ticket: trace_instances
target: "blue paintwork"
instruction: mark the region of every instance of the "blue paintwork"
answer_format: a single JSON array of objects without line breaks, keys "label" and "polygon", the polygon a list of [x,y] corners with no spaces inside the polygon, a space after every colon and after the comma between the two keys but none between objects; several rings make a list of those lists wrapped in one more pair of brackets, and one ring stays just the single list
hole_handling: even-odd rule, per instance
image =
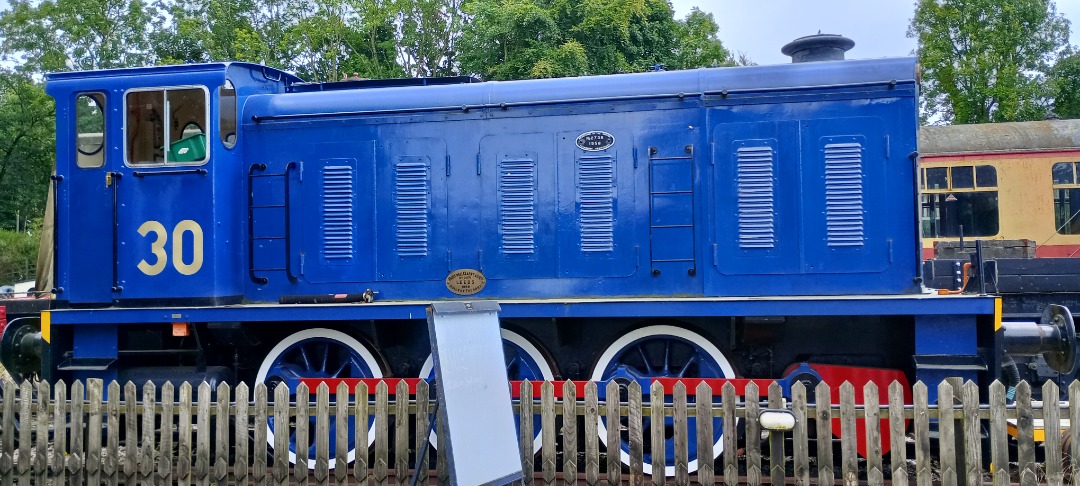
[{"label": "blue paintwork", "polygon": [[[993,314],[993,298],[985,296],[944,296],[928,295],[919,297],[817,298],[777,299],[695,299],[633,300],[607,299],[600,300],[500,301],[502,318],[538,317],[552,318],[573,317],[668,317],[747,316],[846,316],[865,315],[888,316],[921,315],[958,316]],[[373,304],[329,305],[243,305],[211,307],[127,308],[82,310],[78,308],[52,311],[52,325],[99,324],[103,323],[130,324],[149,322],[215,322],[247,321],[256,322],[287,321],[354,321],[392,319],[426,319],[426,302],[378,302]]]},{"label": "blue paintwork", "polygon": [[[977,338],[977,318],[973,315],[919,315],[915,321],[915,356],[947,356],[977,358],[979,354]],[[969,368],[957,369],[950,367],[932,367],[922,366],[916,368],[916,379],[928,385],[928,400],[937,400],[937,384],[948,378],[958,377],[965,381],[969,380],[978,381],[979,370]]]},{"label": "blue paintwork", "polygon": [[[735,69],[718,69],[535,81],[259,95],[249,99],[244,111],[247,160],[265,162],[279,173],[287,162],[298,161],[301,169],[292,175],[294,224],[289,233],[293,245],[290,266],[300,270],[298,284],[276,274],[267,285],[248,283],[245,297],[258,301],[284,294],[335,293],[345,284],[375,289],[384,300],[455,298],[441,281],[454,269],[471,268],[483,271],[489,282],[476,298],[660,295],[751,295],[896,294],[913,292],[919,240],[914,226],[889,223],[915,220],[914,188],[915,90],[910,59]],[[776,249],[740,250],[732,231],[737,225],[736,168],[732,158],[732,143],[769,139],[776,149]],[[822,145],[838,137],[858,139],[863,146],[862,201],[865,240],[857,249],[826,246]],[[499,159],[535,159],[532,224],[535,247],[527,254],[504,252],[500,222]],[[613,160],[611,211],[613,249],[588,253],[581,248],[581,181],[574,176],[583,156],[605,156]],[[427,179],[425,222],[427,246],[417,255],[401,254],[394,168],[397,163],[418,163]],[[321,257],[327,220],[321,219],[327,168],[351,173],[352,198],[346,201],[355,232],[348,236],[349,257],[336,260]],[[593,129],[611,132],[617,141],[609,150],[589,153],[574,146],[576,135]],[[283,267],[284,249],[267,246],[255,258],[268,268]],[[256,218],[256,232],[283,232],[280,213]]]},{"label": "blue paintwork", "polygon": [[[182,322],[259,322],[424,319],[426,303],[442,299],[499,299],[506,317],[851,316],[856,315],[961,316],[919,320],[960,326],[961,342],[975,340],[972,316],[992,314],[992,298],[925,295],[920,284],[916,170],[917,91],[914,59],[884,59],[664,72],[544,80],[390,87],[306,86],[293,90],[299,79],[259,65],[227,63],[52,74],[46,90],[57,99],[58,248],[57,275],[60,305],[109,308],[58,310],[52,315],[55,327]],[[134,168],[123,163],[124,93],[131,88],[204,85],[210,94],[209,161],[201,165]],[[152,219],[170,231],[182,220],[193,220],[202,228],[205,259],[199,272],[183,276],[170,264],[154,277],[137,270],[138,261],[156,259],[138,226]],[[84,91],[106,94],[106,165],[98,169],[75,168],[73,102]],[[228,78],[236,86],[241,123],[235,148],[227,149],[218,136],[218,89]],[[367,289],[378,292],[378,304],[366,305],[287,306],[274,304],[283,295],[355,293]],[[454,295],[443,280],[457,269],[475,269],[487,276],[486,288],[472,296]],[[107,356],[116,344],[113,335],[75,333],[73,346]],[[577,136],[590,131],[607,131],[615,142],[604,150],[586,151],[576,145]],[[920,324],[915,336],[921,349],[930,347],[938,325]],[[244,300],[244,305],[216,307],[190,305],[193,299]],[[206,171],[136,177],[135,173],[197,168]],[[106,172],[121,176],[115,185],[105,186]]]},{"label": "blue paintwork", "polygon": [[[223,63],[53,74],[47,77],[47,92],[57,99],[57,301],[51,320],[55,357],[109,361],[129,328],[165,331],[170,323],[239,323],[244,332],[295,323],[355,323],[393,319],[423,320],[430,302],[445,299],[492,299],[500,301],[502,318],[622,318],[625,325],[647,318],[691,318],[770,316],[901,316],[877,320],[919,355],[971,356],[988,347],[975,327],[988,323],[995,303],[987,296],[942,296],[926,293],[921,284],[916,172],[917,89],[915,60],[906,58],[726,68],[526,81],[450,84],[380,82],[303,85],[291,75],[253,64]],[[125,165],[124,96],[129,89],[202,85],[209,95],[209,161],[158,168]],[[270,375],[294,385],[300,377],[374,375],[356,355],[333,364],[297,358],[304,351],[317,358],[331,355],[318,339],[297,344],[269,361]],[[106,100],[105,166],[91,169],[76,168],[74,100],[87,92],[103,93]],[[221,108],[217,90],[228,80],[236,87],[239,122],[235,147],[226,148],[218,129]],[[368,304],[278,305],[281,296],[359,293],[377,291],[377,302]],[[173,258],[177,250],[189,260],[198,250],[190,236],[177,248],[177,224],[191,220],[202,233],[203,266],[189,276],[180,273]],[[159,260],[139,226],[157,221],[168,235],[162,273],[148,276],[137,264]],[[682,376],[681,369],[633,369],[617,357],[603,377],[644,382],[656,376]],[[446,276],[462,268],[483,272],[487,285],[475,295],[456,295],[447,287]],[[579,135],[605,131],[615,142],[596,151],[577,145]],[[971,376],[961,369],[917,370],[931,388],[942,376]],[[117,365],[104,370],[68,373],[74,378],[117,377]],[[699,376],[723,376],[703,351]],[[527,363],[516,378],[537,378],[536,363]],[[600,335],[594,327],[580,333],[585,342]]]},{"label": "blue paintwork", "polygon": [[[133,87],[204,86],[209,89],[211,124],[218,119],[217,89],[228,76],[236,86],[240,103],[253,94],[280,91],[296,78],[272,69],[241,63],[231,63],[49,74],[46,85],[47,92],[57,100],[57,173],[59,177],[57,207],[57,274],[58,298],[73,304],[111,303],[115,300],[239,296],[243,293],[242,280],[246,214],[231,203],[241,198],[243,179],[233,168],[241,165],[241,149],[226,150],[217,140],[210,144],[210,161],[200,165],[172,164],[168,167],[133,167],[124,163],[124,94]],[[171,249],[172,229],[182,220],[193,220],[201,226],[204,236],[205,264],[196,275],[182,276],[169,263],[161,274],[150,277],[136,269],[140,260],[154,261],[149,244],[154,237],[139,235],[137,230],[145,221],[158,221],[170,232],[166,249]],[[78,95],[91,92],[105,94],[106,125],[105,162],[102,168],[79,168],[75,165],[73,104]],[[189,174],[136,177],[135,172],[147,173],[190,168],[206,169],[205,175]],[[120,174],[115,186],[105,186],[108,173]],[[115,187],[117,239],[112,238]],[[114,289],[113,252],[115,244],[117,257],[115,282],[122,290]],[[192,251],[189,245],[185,252],[190,260]]]},{"label": "blue paintwork", "polygon": [[[59,103],[58,146],[59,202],[59,298],[75,305],[135,300],[242,297],[249,301],[276,301],[280,295],[337,293],[346,288],[372,288],[384,300],[424,300],[455,298],[442,281],[453,270],[469,268],[484,272],[488,285],[473,298],[530,298],[596,296],[709,296],[898,294],[917,292],[917,227],[891,223],[916,220],[911,154],[915,149],[916,91],[912,58],[666,72],[513,82],[289,92],[296,78],[249,64],[212,64],[50,75],[48,92],[64,102],[87,90],[105,90],[108,108],[106,165],[100,169],[72,168],[70,101]],[[133,177],[165,168],[131,168],[122,162],[123,93],[132,87],[206,85],[211,95],[210,120],[218,120],[217,88],[228,77],[237,86],[243,121],[235,149],[225,150],[211,126],[210,161],[201,166],[207,173]],[[859,244],[851,249],[828,244],[823,144],[853,140],[861,144]],[[770,146],[775,153],[772,179],[775,245],[765,249],[740,247],[740,181],[736,149],[747,144]],[[197,222],[204,232],[205,263],[195,275],[181,275],[170,265],[159,275],[146,276],[135,264],[155,261],[148,237],[135,232],[141,223],[153,220],[170,230],[183,219]],[[602,129],[616,138],[610,149],[589,152],[575,146],[577,135]],[[528,181],[514,193],[502,191],[508,161],[525,161]],[[113,188],[103,185],[106,170],[122,176],[115,187],[117,238],[111,241]],[[527,237],[526,249],[508,247],[512,230]],[[258,174],[285,176],[246,179],[251,164],[267,164]],[[117,248],[117,276],[105,270]],[[259,279],[246,278],[249,258]],[[588,208],[585,199],[599,191],[602,196]],[[247,217],[249,194],[253,205],[250,234]]]}]

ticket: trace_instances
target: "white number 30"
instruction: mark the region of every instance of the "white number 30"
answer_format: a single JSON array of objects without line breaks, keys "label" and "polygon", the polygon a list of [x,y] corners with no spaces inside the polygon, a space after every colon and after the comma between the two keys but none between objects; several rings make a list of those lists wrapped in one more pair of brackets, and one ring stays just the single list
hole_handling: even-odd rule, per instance
[{"label": "white number 30", "polygon": [[[202,228],[194,220],[182,220],[172,230],[172,263],[177,272],[183,275],[192,275],[199,271],[203,263],[204,257]],[[137,230],[140,235],[145,237],[150,233],[155,234],[155,239],[151,243],[151,251],[154,257],[154,264],[149,263],[144,259],[139,262],[137,266],[144,274],[151,276],[159,275],[165,268],[168,258],[165,248],[168,238],[167,230],[160,222],[151,220],[144,223]],[[183,239],[186,233],[191,233],[193,252],[191,263],[184,263],[183,246]]]}]

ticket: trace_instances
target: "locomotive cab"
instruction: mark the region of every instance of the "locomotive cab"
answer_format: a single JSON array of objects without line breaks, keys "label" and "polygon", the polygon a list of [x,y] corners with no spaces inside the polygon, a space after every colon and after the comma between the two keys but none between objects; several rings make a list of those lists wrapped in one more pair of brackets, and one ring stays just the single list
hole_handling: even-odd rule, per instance
[{"label": "locomotive cab", "polygon": [[99,306],[125,302],[209,304],[239,301],[241,295],[239,233],[244,218],[219,202],[242,198],[238,120],[238,109],[247,95],[263,92],[278,92],[295,78],[260,66],[231,63],[50,74],[48,91],[57,101],[57,175],[55,179],[57,231],[57,300],[73,306]]}]

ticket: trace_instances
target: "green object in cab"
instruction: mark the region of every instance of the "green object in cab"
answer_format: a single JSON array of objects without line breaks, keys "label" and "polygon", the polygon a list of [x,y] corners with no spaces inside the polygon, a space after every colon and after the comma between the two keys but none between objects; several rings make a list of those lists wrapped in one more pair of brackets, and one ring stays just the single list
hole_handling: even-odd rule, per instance
[{"label": "green object in cab", "polygon": [[200,133],[185,137],[170,144],[170,148],[167,158],[168,162],[173,163],[193,162],[205,159],[207,148],[206,136]]}]

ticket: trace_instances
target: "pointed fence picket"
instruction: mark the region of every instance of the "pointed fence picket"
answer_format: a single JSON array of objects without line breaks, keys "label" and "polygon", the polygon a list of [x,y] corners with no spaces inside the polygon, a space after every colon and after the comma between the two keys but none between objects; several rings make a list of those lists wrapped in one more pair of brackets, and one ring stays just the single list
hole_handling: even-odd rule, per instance
[{"label": "pointed fence picket", "polygon": [[[618,383],[522,382],[514,411],[531,418],[521,421],[520,450],[526,484],[735,484],[788,483],[903,484],[911,480],[919,484],[1063,484],[1076,481],[1079,432],[1066,426],[1080,419],[1080,406],[1071,406],[1080,395],[1080,381],[1067,388],[1070,401],[1059,400],[1062,389],[1052,381],[1041,385],[1044,402],[1032,402],[1032,387],[1025,382],[1015,386],[1015,401],[1006,401],[1007,386],[996,382],[989,388],[989,402],[980,404],[980,388],[974,383],[949,380],[935,385],[936,400],[929,400],[931,388],[917,382],[907,405],[901,383],[881,384],[792,384],[789,395],[776,382],[767,387],[768,401],[760,401],[758,383],[749,382],[740,396],[730,382],[715,390],[706,384],[641,387],[636,381],[621,387]],[[124,384],[93,380],[70,383],[0,382],[0,486],[16,484],[334,484],[448,484],[450,475],[445,448],[423,444],[435,435],[445,441],[445,428],[433,413],[435,403],[428,383],[388,382],[320,385],[311,393],[304,384],[295,389],[201,384]],[[796,420],[793,431],[764,431],[759,413],[772,410],[790,410]],[[1045,442],[1035,442],[1038,422],[1045,424]],[[289,451],[289,440],[314,445]],[[718,443],[713,432],[721,424],[725,433]],[[273,433],[276,426],[289,427],[288,433]],[[674,445],[666,454],[659,446],[665,442]],[[855,452],[859,441],[866,445],[864,454]]]}]

